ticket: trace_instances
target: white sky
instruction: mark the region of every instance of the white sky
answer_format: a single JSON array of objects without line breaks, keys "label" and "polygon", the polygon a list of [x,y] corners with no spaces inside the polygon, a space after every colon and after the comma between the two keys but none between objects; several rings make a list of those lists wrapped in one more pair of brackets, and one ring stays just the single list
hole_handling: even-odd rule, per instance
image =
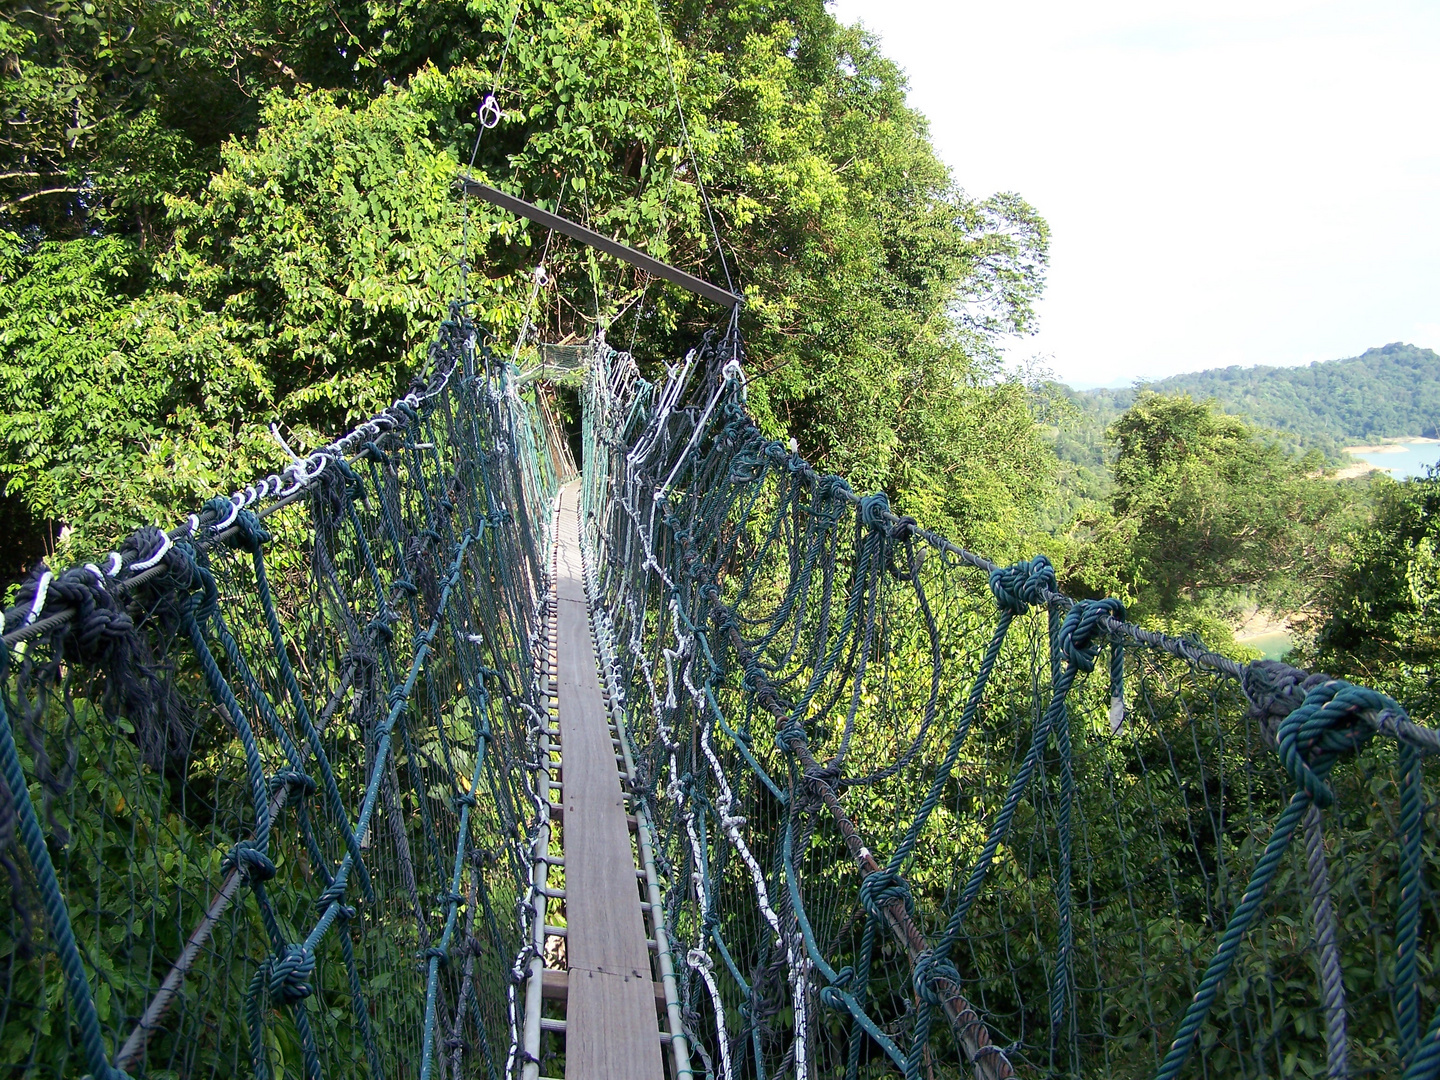
[{"label": "white sky", "polygon": [[957,179],[973,196],[1016,190],[1038,208],[1052,228],[1051,267],[1037,334],[1009,350],[1016,362],[1036,355],[1066,382],[1093,385],[1232,364],[1297,364],[1352,355],[1397,339],[1440,349],[1440,3],[1393,0],[1214,0],[1180,3],[1157,0],[836,0],[831,9],[844,23],[863,22],[909,75],[911,102],[930,118],[935,143]]}]

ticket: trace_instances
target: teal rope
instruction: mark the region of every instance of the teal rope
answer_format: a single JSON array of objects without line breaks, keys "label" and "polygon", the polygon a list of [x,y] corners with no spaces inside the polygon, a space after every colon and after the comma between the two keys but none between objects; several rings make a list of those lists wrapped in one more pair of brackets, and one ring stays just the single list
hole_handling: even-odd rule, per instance
[{"label": "teal rope", "polygon": [[1341,680],[1331,680],[1311,690],[1299,707],[1283,720],[1277,733],[1281,761],[1297,788],[1279,819],[1241,899],[1228,921],[1224,934],[1156,1076],[1156,1080],[1174,1080],[1191,1053],[1197,1035],[1250,928],[1301,819],[1312,802],[1322,808],[1332,805],[1335,798],[1325,779],[1342,753],[1353,753],[1367,743],[1376,731],[1376,725],[1362,718],[1388,714],[1405,719],[1404,711],[1391,699],[1375,691],[1353,685]]},{"label": "teal rope", "polygon": [[[332,767],[311,717],[288,654],[288,649],[275,607],[264,558],[264,545],[272,538],[250,511],[241,511],[237,516],[238,531],[234,543],[250,551],[261,608],[283,682],[320,773],[321,781],[347,849],[358,868],[361,884],[367,898],[373,903],[375,896],[358,843],[348,825],[347,816]],[[324,860],[317,860],[317,866],[324,866]]]},{"label": "teal rope", "polygon": [[[54,866],[28,788],[5,703],[5,695],[0,692],[0,771],[16,808],[19,831],[33,868],[67,986],[67,992],[90,1073],[97,1080],[129,1080],[128,1074],[111,1065],[106,1051],[93,995]],[[8,675],[9,650],[0,646],[0,683]]]}]

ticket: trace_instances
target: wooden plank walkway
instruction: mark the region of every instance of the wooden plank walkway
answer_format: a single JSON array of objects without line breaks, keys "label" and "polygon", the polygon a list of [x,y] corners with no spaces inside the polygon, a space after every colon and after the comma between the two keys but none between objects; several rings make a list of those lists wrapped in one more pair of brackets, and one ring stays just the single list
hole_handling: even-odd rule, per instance
[{"label": "wooden plank walkway", "polygon": [[665,1080],[653,980],[619,769],[600,686],[583,581],[579,544],[579,487],[572,483],[563,490],[557,548],[558,696],[564,803],[563,826],[567,926],[568,993],[565,1030],[566,1080]]}]

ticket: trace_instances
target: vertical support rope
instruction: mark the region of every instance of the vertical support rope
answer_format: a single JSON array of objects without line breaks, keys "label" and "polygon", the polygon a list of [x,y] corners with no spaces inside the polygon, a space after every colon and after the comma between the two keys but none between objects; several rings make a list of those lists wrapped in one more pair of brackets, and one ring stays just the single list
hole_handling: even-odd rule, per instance
[{"label": "vertical support rope", "polygon": [[1302,820],[1304,830],[1308,882],[1326,1029],[1327,1069],[1329,1080],[1348,1080],[1347,1009],[1341,957],[1336,935],[1336,921],[1324,848],[1323,821],[1320,809],[1312,804],[1306,811]]}]

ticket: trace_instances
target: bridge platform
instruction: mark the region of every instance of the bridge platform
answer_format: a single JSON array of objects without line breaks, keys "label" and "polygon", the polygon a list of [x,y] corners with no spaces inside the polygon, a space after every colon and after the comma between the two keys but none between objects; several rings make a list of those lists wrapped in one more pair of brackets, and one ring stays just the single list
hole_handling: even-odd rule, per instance
[{"label": "bridge platform", "polygon": [[573,483],[562,490],[556,550],[556,690],[560,737],[563,813],[556,815],[561,825],[565,873],[566,961],[565,1080],[664,1080],[665,1068],[657,1006],[657,989],[642,911],[645,902],[621,776],[623,764],[602,691],[586,596],[580,551],[579,486]]}]

